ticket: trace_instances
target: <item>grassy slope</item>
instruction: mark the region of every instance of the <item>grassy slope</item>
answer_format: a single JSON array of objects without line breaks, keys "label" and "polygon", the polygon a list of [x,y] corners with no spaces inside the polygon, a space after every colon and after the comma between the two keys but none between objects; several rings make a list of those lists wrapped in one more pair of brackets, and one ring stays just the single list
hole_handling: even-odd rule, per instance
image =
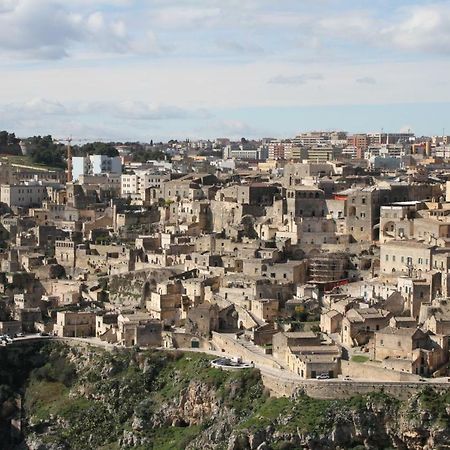
[{"label": "grassy slope", "polygon": [[0,155],[0,161],[4,161],[4,162],[8,161],[10,164],[14,164],[18,165],[31,167],[41,169],[46,169],[50,170],[63,171],[64,169],[57,167],[48,166],[44,164],[37,163],[32,161],[31,157],[26,155]]}]

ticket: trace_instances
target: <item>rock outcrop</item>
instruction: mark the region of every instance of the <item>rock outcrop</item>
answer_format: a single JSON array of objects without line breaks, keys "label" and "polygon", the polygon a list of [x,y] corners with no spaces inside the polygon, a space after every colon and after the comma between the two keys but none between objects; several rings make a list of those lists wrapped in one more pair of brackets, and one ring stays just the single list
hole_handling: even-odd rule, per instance
[{"label": "rock outcrop", "polygon": [[[271,398],[265,393],[258,371],[224,372],[211,368],[209,356],[198,354],[123,351],[110,353],[86,348],[69,348],[61,344],[43,343],[17,349],[0,349],[0,449],[57,450],[95,448],[186,449],[271,450],[290,449],[333,450],[363,449],[439,450],[450,449],[450,393],[436,393],[429,387],[403,403],[380,392],[345,400],[315,400],[300,392],[292,398]],[[16,437],[11,432],[11,423],[23,417],[21,434]],[[21,397],[22,410],[11,406]]]}]

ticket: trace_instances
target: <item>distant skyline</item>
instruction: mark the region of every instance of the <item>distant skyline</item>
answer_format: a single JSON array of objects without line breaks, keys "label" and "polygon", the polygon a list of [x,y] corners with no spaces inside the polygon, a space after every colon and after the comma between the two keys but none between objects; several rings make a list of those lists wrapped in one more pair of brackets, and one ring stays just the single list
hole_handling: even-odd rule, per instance
[{"label": "distant skyline", "polygon": [[450,133],[449,109],[450,103],[450,1],[402,0],[184,0],[0,0],[0,128],[16,132],[20,136],[49,133],[59,137],[71,135],[77,138],[150,141],[171,139],[229,137],[233,138],[292,137],[301,131],[341,129],[351,132],[389,131],[394,132],[410,129],[418,135],[441,135],[444,128]]}]

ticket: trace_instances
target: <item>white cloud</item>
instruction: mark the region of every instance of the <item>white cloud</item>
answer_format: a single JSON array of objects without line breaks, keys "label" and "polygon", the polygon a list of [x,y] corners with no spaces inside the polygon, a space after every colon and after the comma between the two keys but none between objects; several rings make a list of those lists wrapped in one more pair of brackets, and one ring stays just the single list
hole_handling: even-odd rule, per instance
[{"label": "white cloud", "polygon": [[14,10],[16,4],[15,0],[0,0],[0,14]]},{"label": "white cloud", "polygon": [[155,24],[159,27],[172,27],[176,28],[181,27],[203,25],[201,26],[210,25],[212,21],[215,23],[221,16],[221,8],[200,7],[194,8],[195,7],[173,6],[175,7],[162,8],[155,11],[152,18]]},{"label": "white cloud", "polygon": [[23,118],[30,119],[37,118],[41,116],[70,116],[74,117],[78,116],[101,115],[104,117],[116,118],[131,121],[155,121],[200,118],[210,118],[211,114],[205,109],[189,109],[171,105],[129,100],[115,101],[69,102],[64,104],[58,101],[41,98],[34,98],[23,102],[5,103],[0,105],[0,111],[2,115],[11,118]]},{"label": "white cloud", "polygon": [[421,51],[446,54],[450,53],[450,6],[448,2],[444,2],[423,6],[416,6],[403,11],[405,15],[402,21],[392,23],[392,25],[383,29],[380,34],[398,48],[406,50]]},{"label": "white cloud", "polygon": [[68,112],[64,105],[59,102],[41,98],[34,98],[21,103],[19,102],[0,104],[0,111],[3,117],[7,116],[14,118],[31,118],[39,116],[64,115]]},{"label": "white cloud", "polygon": [[421,6],[411,5],[398,9],[383,17],[375,14],[376,9],[370,10],[358,10],[343,14],[331,14],[318,20],[317,27],[312,27],[310,31],[314,34],[318,33],[330,39],[336,37],[360,46],[366,45],[400,51],[442,54],[446,55],[450,53],[450,4],[447,0]]},{"label": "white cloud", "polygon": [[302,85],[312,81],[323,80],[323,75],[316,73],[311,73],[309,74],[302,74],[289,76],[283,75],[279,75],[270,79],[269,83],[273,84],[286,85]]},{"label": "white cloud", "polygon": [[65,2],[54,0],[16,0],[14,8],[8,8],[9,2],[0,3],[0,54],[16,58],[47,59],[60,59],[75,54],[80,51],[84,54],[89,53],[151,53],[163,51],[163,47],[158,45],[156,36],[150,31],[141,34],[129,33],[126,24],[122,19],[107,15],[100,10],[88,11],[93,7],[98,6],[100,2],[84,3],[79,7],[80,2]]},{"label": "white cloud", "polygon": [[356,79],[356,83],[362,84],[375,85],[376,83],[376,79],[370,76],[364,76]]},{"label": "white cloud", "polygon": [[217,46],[221,49],[235,53],[240,54],[260,54],[264,53],[264,49],[259,45],[254,43],[223,39],[219,39],[217,42]]},{"label": "white cloud", "polygon": [[[173,105],[191,111],[204,108],[212,111],[223,108],[262,107],[300,105],[382,104],[400,102],[421,102],[450,101],[450,82],[447,75],[450,70],[450,61],[430,61],[428,65],[432,70],[423,70],[423,62],[384,62],[365,65],[314,63],[309,64],[310,74],[324,74],[326,81],[310,81],[303,85],[268,85],[268,80],[275,79],[282,74],[286,77],[299,76],[297,62],[271,64],[261,61],[250,63],[231,64],[227,62],[176,61],[172,62],[145,62],[117,67],[113,70],[107,65],[95,66],[66,67],[59,65],[53,67],[5,68],[0,71],[1,101],[6,103],[27,101],[40,96],[50,99],[55,99],[65,105],[97,102],[107,102],[116,104],[125,100],[144,101],[158,105]],[[354,82],[358,78],[371,74],[376,74],[376,89],[371,85]]]},{"label": "white cloud", "polygon": [[[214,131],[216,135],[225,135],[230,138],[238,140],[243,137],[253,138],[254,137],[260,137],[264,134],[263,130],[258,129],[251,125],[245,121],[239,120],[228,119],[228,120],[219,121],[213,123],[208,126],[209,131]],[[201,136],[200,129],[198,135]]]},{"label": "white cloud", "polygon": [[107,108],[113,109],[113,115],[117,117],[132,120],[151,120],[163,120],[184,119],[198,117],[208,117],[209,113],[205,110],[189,110],[175,106],[170,106],[158,104],[147,103],[140,101],[125,100],[115,105],[103,105]]},{"label": "white cloud", "polygon": [[88,30],[94,33],[102,32],[103,31],[105,27],[105,23],[104,18],[102,13],[97,11],[97,12],[93,13],[88,16],[86,21],[87,23]]}]

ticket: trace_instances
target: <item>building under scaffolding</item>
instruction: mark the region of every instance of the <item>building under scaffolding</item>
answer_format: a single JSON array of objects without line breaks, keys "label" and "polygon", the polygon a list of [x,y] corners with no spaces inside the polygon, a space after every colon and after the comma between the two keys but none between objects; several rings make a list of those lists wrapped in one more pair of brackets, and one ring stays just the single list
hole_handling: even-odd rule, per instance
[{"label": "building under scaffolding", "polygon": [[309,281],[315,283],[328,283],[348,278],[347,277],[347,271],[349,264],[349,260],[348,255],[341,253],[331,253],[327,254],[323,254],[312,257],[309,261]]}]

